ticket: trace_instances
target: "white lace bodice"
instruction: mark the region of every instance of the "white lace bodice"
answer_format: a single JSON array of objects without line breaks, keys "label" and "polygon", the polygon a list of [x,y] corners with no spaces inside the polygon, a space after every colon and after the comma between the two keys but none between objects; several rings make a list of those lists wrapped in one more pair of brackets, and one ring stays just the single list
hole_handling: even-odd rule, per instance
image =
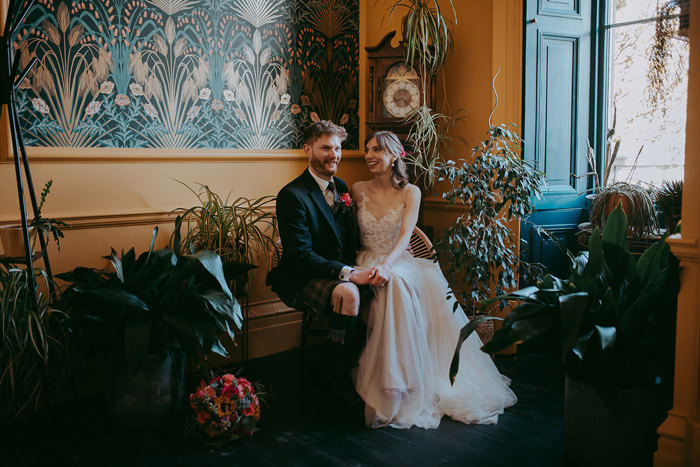
[{"label": "white lace bodice", "polygon": [[358,223],[361,235],[361,241],[363,250],[379,254],[386,254],[390,253],[398,238],[400,231],[404,208],[404,202],[392,208],[387,209],[383,212],[376,215],[372,213],[368,207],[370,200],[365,192],[361,192],[358,204]]}]

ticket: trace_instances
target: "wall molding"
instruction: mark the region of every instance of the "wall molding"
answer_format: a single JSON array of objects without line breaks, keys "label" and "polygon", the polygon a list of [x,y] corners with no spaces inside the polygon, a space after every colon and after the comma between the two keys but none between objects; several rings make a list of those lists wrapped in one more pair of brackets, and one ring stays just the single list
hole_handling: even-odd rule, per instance
[{"label": "wall molding", "polygon": [[674,234],[666,240],[670,247],[671,251],[678,259],[680,261],[696,263],[700,263],[700,249],[698,245],[698,239],[682,238],[680,234]]},{"label": "wall molding", "polygon": [[[30,163],[122,163],[155,162],[181,163],[200,162],[293,162],[306,161],[307,157],[301,149],[277,149],[254,150],[230,149],[182,149],[174,148],[170,149],[134,148],[77,148],[55,147],[27,147],[27,155]],[[360,150],[344,150],[343,159],[364,159],[364,153]],[[0,153],[0,162],[7,164],[12,164],[11,151],[2,151],[6,153],[4,158]]]}]

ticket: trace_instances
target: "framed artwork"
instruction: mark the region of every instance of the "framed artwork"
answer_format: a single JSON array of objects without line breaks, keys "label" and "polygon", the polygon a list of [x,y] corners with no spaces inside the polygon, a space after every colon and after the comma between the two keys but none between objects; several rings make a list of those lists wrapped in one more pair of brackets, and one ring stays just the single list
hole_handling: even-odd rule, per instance
[{"label": "framed artwork", "polygon": [[18,90],[18,108],[25,144],[31,147],[77,148],[289,149],[301,148],[301,131],[312,120],[327,119],[343,125],[348,131],[347,149],[359,148],[359,3],[355,0],[97,0],[91,1],[39,0],[30,11],[15,40],[24,66],[36,57],[38,62]]}]

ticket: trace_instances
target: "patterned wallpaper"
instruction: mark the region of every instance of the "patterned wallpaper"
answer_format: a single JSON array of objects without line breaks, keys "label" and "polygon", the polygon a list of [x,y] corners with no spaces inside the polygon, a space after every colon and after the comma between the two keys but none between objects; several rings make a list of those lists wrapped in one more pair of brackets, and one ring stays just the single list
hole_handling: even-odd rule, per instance
[{"label": "patterned wallpaper", "polygon": [[347,149],[359,148],[358,85],[359,9],[357,0],[123,0],[69,1],[39,0],[30,12],[15,42],[22,49],[21,66],[37,56],[38,64],[19,88],[18,103],[25,144],[31,146],[144,148],[201,148],[284,149],[301,147],[300,136],[306,124],[317,119],[330,119],[345,126],[348,131]]}]

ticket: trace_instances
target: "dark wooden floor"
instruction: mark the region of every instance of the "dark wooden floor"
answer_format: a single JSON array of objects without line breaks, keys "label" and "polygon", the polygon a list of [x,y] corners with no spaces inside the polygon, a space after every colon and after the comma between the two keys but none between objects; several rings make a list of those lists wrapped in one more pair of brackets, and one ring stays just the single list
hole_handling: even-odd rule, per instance
[{"label": "dark wooden floor", "polygon": [[437,430],[412,429],[402,430],[387,428],[375,430],[363,426],[362,413],[352,417],[341,410],[327,397],[313,378],[307,378],[307,390],[303,393],[299,390],[297,352],[288,352],[248,362],[240,375],[265,383],[270,393],[263,411],[264,428],[249,439],[244,439],[224,447],[212,447],[185,436],[182,421],[158,430],[125,432],[110,427],[102,415],[99,398],[82,401],[81,405],[56,408],[49,427],[39,425],[33,433],[5,437],[0,443],[9,443],[2,450],[0,465],[34,465],[119,466],[325,465],[448,465],[471,466],[554,466],[566,464],[563,457],[563,374],[555,357],[534,353],[511,357],[497,357],[496,362],[501,372],[510,377],[519,402],[502,416],[497,425],[464,425],[445,418]]}]

